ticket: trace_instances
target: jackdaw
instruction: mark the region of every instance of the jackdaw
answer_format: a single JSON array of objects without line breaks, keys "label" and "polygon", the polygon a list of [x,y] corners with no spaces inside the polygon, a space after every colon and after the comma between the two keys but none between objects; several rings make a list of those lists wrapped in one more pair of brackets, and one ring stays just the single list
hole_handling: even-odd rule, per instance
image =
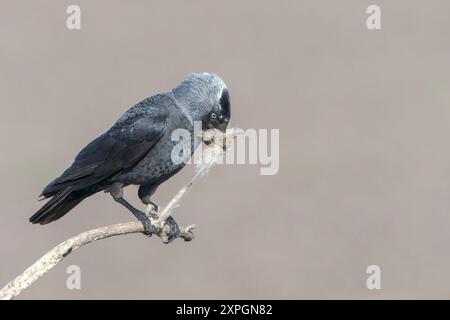
[{"label": "jackdaw", "polygon": [[[156,232],[145,213],[132,206],[123,196],[123,188],[129,185],[139,185],[138,196],[144,204],[157,206],[150,200],[159,185],[181,170],[185,164],[172,161],[172,151],[177,142],[171,140],[172,131],[183,128],[191,133],[191,154],[202,141],[194,136],[194,122],[201,122],[202,130],[215,129],[225,132],[231,115],[229,94],[226,85],[217,75],[208,73],[190,74],[190,75],[170,92],[156,94],[138,103],[125,112],[110,129],[91,142],[79,152],[71,166],[43,189],[40,199],[51,198],[29,219],[31,223],[46,224],[61,218],[84,199],[100,191],[109,192],[116,201],[131,211],[136,218],[144,224],[145,234],[150,235]],[[179,236],[179,229],[174,219],[170,217],[167,222],[171,230],[169,242]]]}]

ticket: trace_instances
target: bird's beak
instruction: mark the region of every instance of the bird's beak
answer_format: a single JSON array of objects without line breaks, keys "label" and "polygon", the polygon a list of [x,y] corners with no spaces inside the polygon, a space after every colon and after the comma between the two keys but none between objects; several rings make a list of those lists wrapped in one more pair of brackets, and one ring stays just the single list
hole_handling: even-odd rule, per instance
[{"label": "bird's beak", "polygon": [[[225,123],[223,124],[219,124],[216,129],[217,130],[221,131],[220,132],[225,134],[226,133],[227,124]],[[213,136],[211,140],[209,137],[205,139],[203,136],[202,140],[206,145],[210,145],[216,139]],[[222,139],[222,147],[225,152],[226,150],[226,140],[225,135],[224,135]]]},{"label": "bird's beak", "polygon": [[218,125],[218,129],[223,133],[225,133],[227,128],[227,125],[229,124],[225,123],[221,123]]}]

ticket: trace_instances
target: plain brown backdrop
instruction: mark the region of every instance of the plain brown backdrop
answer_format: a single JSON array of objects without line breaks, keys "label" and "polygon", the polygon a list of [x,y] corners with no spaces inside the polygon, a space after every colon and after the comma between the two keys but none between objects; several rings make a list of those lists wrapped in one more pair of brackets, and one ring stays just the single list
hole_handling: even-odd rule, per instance
[{"label": "plain brown backdrop", "polygon": [[[113,238],[79,249],[23,294],[19,298],[134,298],[139,299],[200,298],[450,298],[450,149],[448,141],[450,134],[450,1],[215,1],[0,1],[0,172],[1,211],[0,234],[0,286],[11,280],[50,248],[70,236],[95,227],[130,220],[132,216],[103,193],[88,199],[64,218],[47,226],[30,225],[27,220],[41,204],[35,199],[45,185],[69,165],[77,152],[89,141],[104,131],[130,106],[151,94],[171,89],[190,72],[217,72],[227,83],[232,97],[232,125],[244,128],[280,128],[280,172],[275,176],[261,176],[257,165],[217,166],[203,182],[196,184],[174,216],[180,224],[197,224],[197,238],[189,244],[179,240],[166,246],[157,239],[136,235]],[[188,167],[160,188],[154,200],[162,206],[191,177],[194,168]],[[65,27],[66,9],[71,3],[81,6],[82,30],[72,32]],[[366,28],[366,7],[372,3],[381,6],[382,30],[370,31]],[[373,263],[382,269],[382,290],[369,291],[366,287],[366,268]],[[67,265],[80,265],[82,273],[82,290],[66,290]],[[135,186],[125,192],[138,206]]]}]

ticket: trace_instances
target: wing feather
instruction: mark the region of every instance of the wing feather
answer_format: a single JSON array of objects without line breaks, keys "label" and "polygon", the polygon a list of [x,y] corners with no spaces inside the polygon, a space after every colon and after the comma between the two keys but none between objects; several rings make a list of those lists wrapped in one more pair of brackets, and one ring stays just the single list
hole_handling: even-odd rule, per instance
[{"label": "wing feather", "polygon": [[124,169],[130,168],[141,160],[159,140],[163,136],[166,129],[166,124],[168,116],[168,110],[164,107],[158,106],[150,103],[147,99],[134,106],[129,110],[116,122],[112,128],[91,142],[78,154],[73,163],[63,174],[48,185],[44,190],[42,195],[47,198],[53,196],[63,189],[70,186],[71,191],[76,191],[89,187],[106,179]]}]

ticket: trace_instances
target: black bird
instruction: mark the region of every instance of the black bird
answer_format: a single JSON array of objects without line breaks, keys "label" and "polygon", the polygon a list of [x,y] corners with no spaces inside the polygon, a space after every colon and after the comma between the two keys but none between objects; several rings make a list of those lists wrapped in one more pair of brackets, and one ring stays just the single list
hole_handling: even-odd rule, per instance
[{"label": "black bird", "polygon": [[[150,199],[159,185],[181,170],[185,164],[172,160],[172,151],[177,142],[170,137],[175,129],[187,129],[191,136],[191,155],[202,139],[194,136],[194,122],[201,122],[202,130],[215,128],[225,133],[230,117],[230,100],[228,91],[223,81],[216,74],[202,73],[200,74],[191,74],[170,92],[157,94],[141,101],[124,113],[110,129],[91,142],[79,152],[71,166],[59,177],[46,186],[39,199],[51,198],[30,219],[31,223],[46,224],[62,217],[84,199],[100,191],[110,192],[113,199],[127,208],[144,224],[145,234],[151,235],[155,230],[145,213],[137,209],[124,199],[122,189],[128,185],[139,185],[138,196],[144,204],[154,204]],[[170,218],[167,222],[171,228],[170,242],[179,235],[179,229],[174,219]]]}]

